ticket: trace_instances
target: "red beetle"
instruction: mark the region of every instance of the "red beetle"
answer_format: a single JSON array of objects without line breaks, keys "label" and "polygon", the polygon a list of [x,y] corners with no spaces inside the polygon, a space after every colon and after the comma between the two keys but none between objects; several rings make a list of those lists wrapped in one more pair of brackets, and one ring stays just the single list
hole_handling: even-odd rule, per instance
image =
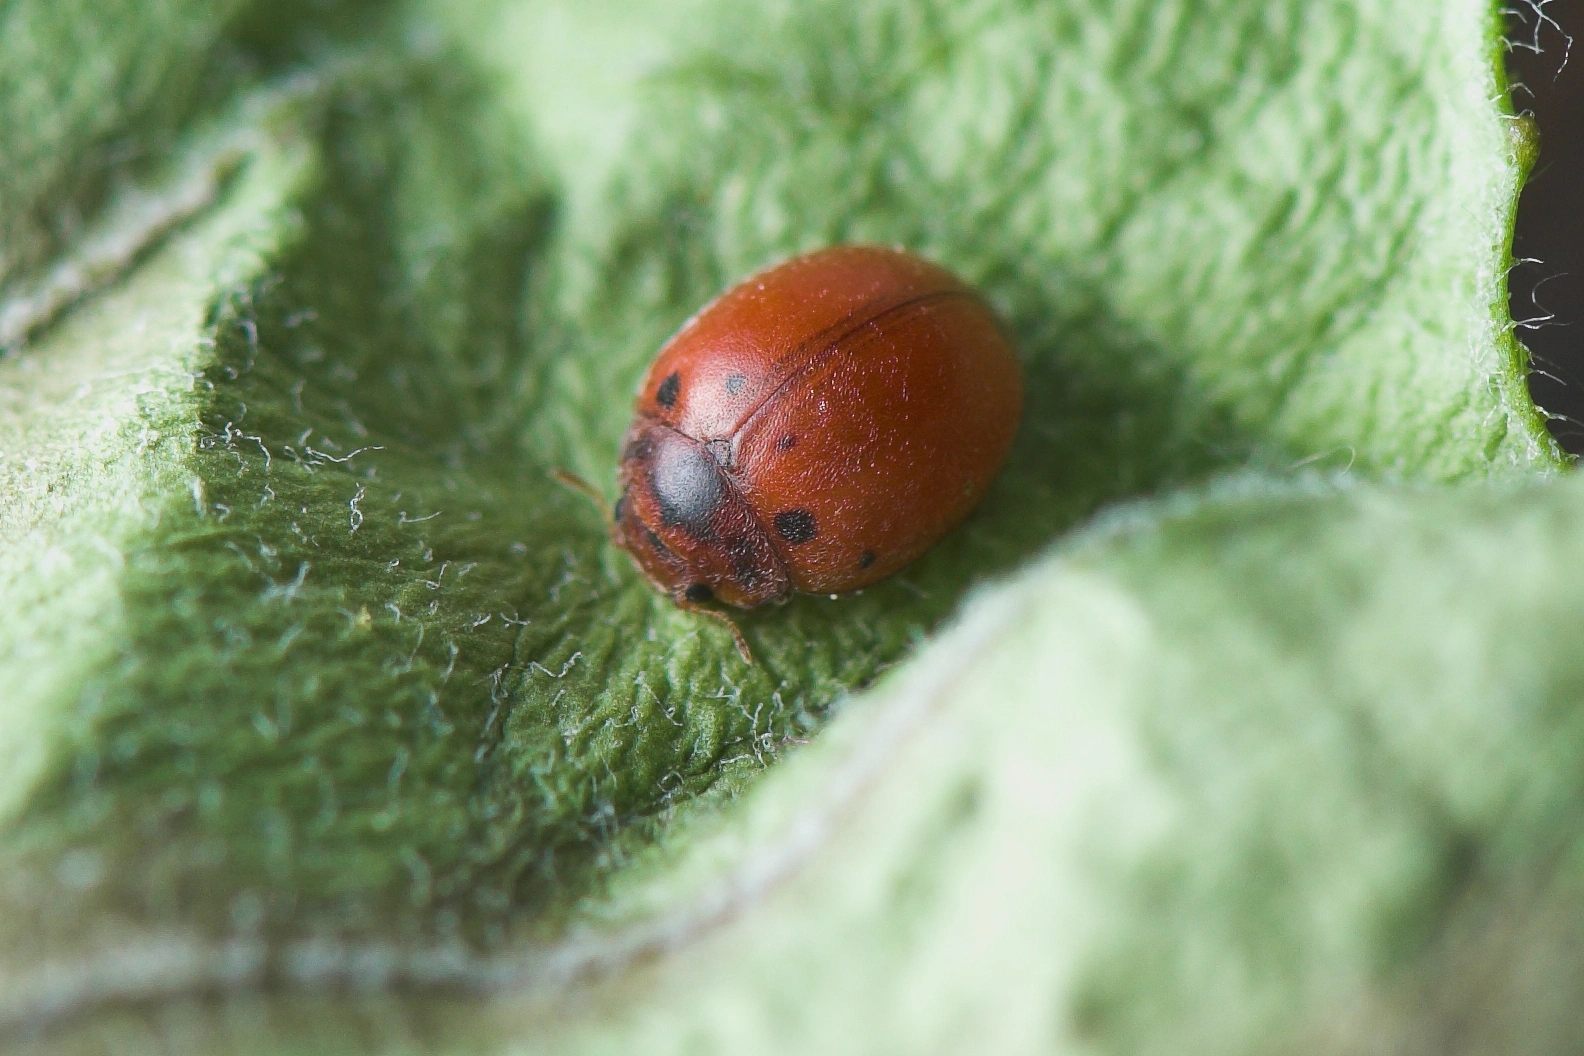
[{"label": "red beetle", "polygon": [[901,570],[941,538],[980,501],[1009,451],[1021,412],[1022,382],[1019,363],[991,311],[978,295],[947,271],[908,253],[879,247],[843,246],[788,260],[737,285],[700,311],[662,348],[642,383],[621,458],[613,536],[652,581],[684,607],[724,618],[699,604],[714,600],[745,609],[787,598],[792,592],[835,593],[862,588]]}]

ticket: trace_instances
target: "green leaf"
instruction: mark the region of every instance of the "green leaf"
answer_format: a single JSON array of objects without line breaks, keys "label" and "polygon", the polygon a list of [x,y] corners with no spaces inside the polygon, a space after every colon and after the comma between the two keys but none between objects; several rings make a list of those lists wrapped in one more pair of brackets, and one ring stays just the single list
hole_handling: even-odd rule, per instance
[{"label": "green leaf", "polygon": [[[1576,794],[1565,654],[1574,487],[1527,394],[1504,295],[1512,210],[1533,145],[1507,109],[1494,10],[1469,0],[1415,7],[1363,0],[740,4],[437,2],[77,9],[16,0],[0,66],[0,224],[9,249],[0,284],[0,581],[12,603],[0,617],[0,1030],[58,1052],[101,1043],[268,1052],[538,1046],[548,1051],[1239,1050],[1347,1045],[1373,1030],[1413,1032],[1464,979],[1427,969],[1466,931],[1476,959],[1491,941],[1477,910],[1545,872]],[[707,298],[760,265],[836,240],[898,243],[942,261],[980,287],[1010,323],[1028,374],[1025,426],[998,485],[969,522],[901,576],[848,599],[805,598],[741,619],[758,661],[744,665],[723,628],[673,608],[606,540],[597,510],[550,479],[562,467],[609,485],[635,382],[661,341]]]}]

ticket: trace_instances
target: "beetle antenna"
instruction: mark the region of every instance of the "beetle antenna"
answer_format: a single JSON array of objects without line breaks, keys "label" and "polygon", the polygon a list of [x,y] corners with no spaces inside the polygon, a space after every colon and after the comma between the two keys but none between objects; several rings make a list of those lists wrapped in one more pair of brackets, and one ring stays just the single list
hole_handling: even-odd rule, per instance
[{"label": "beetle antenna", "polygon": [[743,660],[751,666],[755,663],[747,642],[735,620],[725,613],[682,599],[676,603],[686,611],[709,617],[726,625],[730,630],[739,653]]},{"label": "beetle antenna", "polygon": [[551,471],[551,477],[560,484],[590,500],[600,511],[604,520],[608,523],[612,518],[612,511],[602,494],[590,483],[568,470],[558,468]]}]

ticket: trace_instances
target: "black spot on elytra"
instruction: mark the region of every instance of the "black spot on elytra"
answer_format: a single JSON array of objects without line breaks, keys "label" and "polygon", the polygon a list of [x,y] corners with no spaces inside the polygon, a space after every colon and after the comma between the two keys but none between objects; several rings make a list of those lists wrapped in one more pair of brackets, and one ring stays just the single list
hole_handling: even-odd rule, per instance
[{"label": "black spot on elytra", "polygon": [[647,541],[653,550],[661,554],[666,554],[671,552],[664,542],[656,533],[649,529],[645,528],[644,533]]},{"label": "black spot on elytra", "polygon": [[874,552],[870,550],[865,550],[860,554],[859,563],[860,568],[866,569],[872,566],[876,560],[876,556]]},{"label": "black spot on elytra", "polygon": [[713,600],[714,596],[712,589],[705,583],[693,583],[686,588],[684,595],[687,600],[693,602],[703,602]]},{"label": "black spot on elytra", "polygon": [[680,383],[679,373],[673,371],[660,384],[655,395],[656,402],[661,406],[669,409],[674,406],[679,395]]},{"label": "black spot on elytra", "polygon": [[628,497],[628,491],[624,489],[614,505],[612,509],[613,521],[618,524],[623,520],[625,515]]},{"label": "black spot on elytra", "polygon": [[809,511],[801,509],[781,511],[773,517],[775,527],[779,534],[790,543],[799,544],[807,542],[815,538],[817,533],[814,517]]},{"label": "black spot on elytra", "polygon": [[725,499],[725,488],[718,465],[698,444],[679,440],[658,446],[650,480],[651,488],[660,510],[662,523],[669,527],[680,526],[696,538],[712,538],[711,518]]},{"label": "black spot on elytra", "polygon": [[737,395],[741,393],[746,386],[747,382],[746,376],[740,373],[733,373],[726,378],[724,384],[725,391],[730,395]]},{"label": "black spot on elytra", "polygon": [[797,442],[796,436],[789,434],[780,438],[776,443],[776,450],[783,452],[789,450],[795,446]]}]

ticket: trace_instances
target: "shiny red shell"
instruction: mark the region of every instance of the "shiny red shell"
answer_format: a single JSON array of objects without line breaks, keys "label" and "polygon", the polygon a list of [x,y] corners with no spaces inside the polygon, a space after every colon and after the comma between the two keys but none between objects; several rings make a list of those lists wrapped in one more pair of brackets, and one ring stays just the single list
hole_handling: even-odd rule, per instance
[{"label": "shiny red shell", "polygon": [[642,383],[621,459],[614,536],[651,580],[684,605],[715,599],[743,609],[786,598],[792,591],[838,593],[865,587],[902,569],[940,539],[980,501],[1010,449],[1021,411],[1022,379],[1016,356],[986,303],[948,271],[910,254],[888,248],[835,247],[796,258],[749,278],[705,307],[662,348]]}]

